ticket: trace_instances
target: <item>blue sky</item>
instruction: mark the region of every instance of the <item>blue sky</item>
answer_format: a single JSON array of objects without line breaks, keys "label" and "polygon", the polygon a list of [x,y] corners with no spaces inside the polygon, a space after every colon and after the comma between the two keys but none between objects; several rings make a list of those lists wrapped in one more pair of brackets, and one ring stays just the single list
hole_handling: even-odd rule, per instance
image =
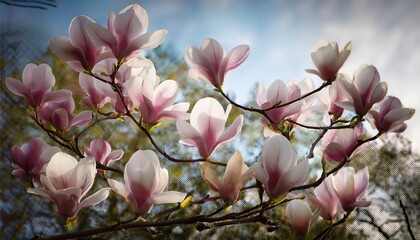
[{"label": "blue sky", "polygon": [[[244,43],[250,45],[252,51],[247,61],[237,69],[228,74],[225,85],[227,92],[235,93],[239,102],[245,102],[250,91],[255,82],[270,83],[277,79],[297,81],[309,76],[304,69],[313,67],[310,56],[310,52],[315,43],[321,39],[337,41],[340,47],[351,40],[353,44],[353,50],[342,71],[351,73],[364,63],[372,64],[377,67],[383,80],[388,82],[390,94],[399,97],[405,106],[420,109],[419,91],[420,87],[420,32],[417,28],[420,22],[420,1],[412,0],[393,1],[389,0],[377,0],[367,1],[363,0],[343,1],[323,0],[319,1],[269,0],[265,1],[245,0],[153,0],[137,1],[117,0],[85,1],[75,0],[63,1],[57,0],[58,8],[52,8],[47,11],[17,8],[0,5],[0,22],[13,26],[19,24],[39,29],[44,32],[46,40],[56,35],[67,35],[68,26],[72,18],[77,15],[87,15],[105,26],[109,11],[118,12],[127,5],[136,2],[145,8],[149,14],[149,30],[165,29],[169,31],[166,42],[174,45],[181,55],[188,45],[200,45],[203,40],[209,37],[217,39],[227,50]],[[413,141],[415,149],[420,152],[420,131],[420,116],[419,112],[410,122],[406,136]],[[316,76],[310,76],[316,81]]]}]

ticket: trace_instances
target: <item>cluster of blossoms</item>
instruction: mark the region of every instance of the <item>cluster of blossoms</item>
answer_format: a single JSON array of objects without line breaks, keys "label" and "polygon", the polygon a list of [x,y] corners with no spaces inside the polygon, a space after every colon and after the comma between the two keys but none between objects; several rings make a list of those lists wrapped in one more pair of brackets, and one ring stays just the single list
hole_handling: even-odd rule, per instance
[{"label": "cluster of blossoms", "polygon": [[[414,110],[403,106],[398,98],[387,95],[387,84],[381,81],[377,69],[370,65],[362,65],[351,77],[339,71],[351,52],[351,42],[340,51],[336,42],[319,41],[310,55],[316,68],[306,71],[318,76],[323,82],[319,87],[309,78],[296,82],[275,81],[269,85],[258,85],[255,100],[259,107],[250,108],[242,106],[229,99],[223,92],[223,85],[227,72],[239,66],[248,57],[249,47],[245,45],[237,46],[226,54],[220,44],[215,39],[206,39],[200,48],[189,46],[185,54],[185,59],[190,68],[189,74],[191,78],[202,80],[216,88],[230,103],[225,109],[216,99],[209,97],[198,100],[189,112],[190,102],[177,102],[178,86],[175,80],[162,81],[157,75],[153,62],[138,53],[155,48],[162,43],[166,35],[165,29],[148,33],[148,16],[146,10],[135,4],[127,7],[117,14],[110,13],[106,28],[85,16],[78,16],[71,21],[68,37],[61,36],[51,39],[49,48],[79,74],[79,84],[85,95],[81,103],[91,107],[92,111],[73,113],[76,105],[69,90],[53,90],[55,79],[50,66],[29,64],[23,70],[22,81],[12,78],[5,79],[8,89],[17,95],[25,98],[35,121],[60,145],[80,157],[79,161],[59,148],[50,146],[40,138],[36,138],[20,147],[12,146],[11,155],[16,168],[12,173],[22,179],[29,179],[35,183],[27,192],[51,199],[57,206],[57,214],[67,218],[74,218],[81,209],[94,205],[106,199],[112,189],[130,203],[134,213],[146,218],[155,204],[183,202],[187,193],[168,191],[169,171],[161,167],[159,157],[151,150],[139,150],[130,156],[125,165],[123,176],[124,183],[107,177],[103,170],[108,169],[110,164],[123,158],[124,150],[112,150],[111,144],[103,139],[95,139],[82,151],[79,147],[79,137],[102,117],[124,117],[132,120],[153,141],[149,130],[165,119],[176,121],[176,128],[180,136],[180,143],[197,148],[200,157],[202,177],[227,205],[235,204],[240,198],[245,185],[252,179],[260,182],[267,197],[266,204],[276,204],[287,198],[286,215],[297,236],[304,236],[319,217],[332,221],[345,214],[350,214],[355,208],[369,206],[370,202],[362,200],[368,186],[368,169],[364,168],[356,173],[354,168],[346,166],[364,143],[374,140],[384,133],[404,131],[407,126],[404,122],[412,117]],[[232,105],[261,115],[261,122],[266,139],[259,161],[247,166],[241,153],[237,151],[226,163],[217,162],[225,167],[225,172],[221,177],[210,159],[219,146],[232,140],[240,134],[244,121],[242,113],[236,117],[229,126],[225,126],[231,111]],[[297,127],[321,129],[326,130],[314,144],[313,149],[320,140],[319,155],[323,162],[324,172],[318,181],[304,185],[308,181],[312,156],[300,161],[290,141]],[[96,174],[103,174],[110,186],[85,197],[94,184]],[[305,125],[308,116],[325,112],[323,119],[325,126],[316,127]],[[366,118],[377,134],[370,138],[364,126]],[[169,160],[174,159],[154,144],[158,151]],[[325,172],[326,165],[337,166],[336,170]],[[111,113],[104,114],[104,109],[111,109]],[[75,136],[69,141],[66,137],[71,134]],[[345,120],[349,115],[353,119]]]}]

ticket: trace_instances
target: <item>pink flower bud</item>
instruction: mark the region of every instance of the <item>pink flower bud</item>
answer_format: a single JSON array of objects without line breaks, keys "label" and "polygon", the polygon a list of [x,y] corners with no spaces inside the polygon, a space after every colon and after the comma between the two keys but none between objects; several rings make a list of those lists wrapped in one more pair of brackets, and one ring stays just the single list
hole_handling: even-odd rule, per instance
[{"label": "pink flower bud", "polygon": [[295,235],[299,237],[305,237],[312,226],[316,221],[319,216],[317,212],[313,213],[307,202],[303,200],[292,200],[287,204],[286,211],[286,215],[290,224],[291,224],[294,230]]},{"label": "pink flower bud", "polygon": [[[348,128],[344,129],[334,129],[330,130],[326,133],[322,139],[323,157],[328,161],[342,162],[347,158],[345,157],[350,157],[349,154],[352,155],[351,152],[357,144],[359,139],[364,132],[365,131],[360,131],[357,127],[353,129]],[[359,126],[363,128],[363,125],[359,125]]]},{"label": "pink flower bud", "polygon": [[111,151],[111,147],[109,143],[106,141],[102,139],[94,139],[90,144],[90,145],[88,149],[87,147],[84,153],[85,156],[90,156],[94,157],[96,161],[108,167],[111,163],[120,159],[124,153],[124,151],[122,150],[117,150]]}]

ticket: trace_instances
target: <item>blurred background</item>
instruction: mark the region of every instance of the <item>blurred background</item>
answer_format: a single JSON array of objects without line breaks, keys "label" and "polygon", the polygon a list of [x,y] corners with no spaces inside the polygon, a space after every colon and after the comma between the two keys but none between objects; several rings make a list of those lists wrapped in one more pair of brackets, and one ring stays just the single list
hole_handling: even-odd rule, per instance
[{"label": "blurred background", "polygon": [[[383,81],[388,82],[390,95],[398,96],[406,107],[420,109],[420,99],[418,92],[420,85],[420,32],[417,28],[420,21],[420,2],[415,0],[392,1],[386,0],[372,0],[339,1],[329,0],[316,1],[270,0],[264,1],[242,0],[151,0],[137,1],[115,0],[88,1],[74,0],[70,1],[50,0],[34,1],[0,0],[0,78],[1,178],[7,181],[1,181],[0,200],[2,239],[19,238],[30,238],[37,235],[51,235],[66,231],[60,219],[56,218],[50,202],[26,193],[27,183],[23,183],[11,175],[12,165],[8,151],[13,144],[22,145],[32,137],[43,136],[27,116],[22,99],[12,95],[5,87],[5,78],[10,75],[20,79],[24,64],[46,62],[50,64],[56,77],[58,88],[70,88],[76,95],[82,93],[78,85],[78,76],[46,49],[49,39],[57,35],[67,35],[69,23],[76,15],[86,15],[105,26],[110,11],[117,12],[132,3],[138,3],[148,11],[150,30],[167,29],[168,33],[165,43],[159,49],[146,53],[153,59],[162,79],[175,79],[183,87],[182,98],[194,103],[199,96],[209,95],[219,97],[210,88],[187,77],[183,54],[188,45],[200,46],[204,38],[216,38],[227,51],[240,44],[248,44],[251,48],[250,56],[241,66],[228,74],[223,88],[242,105],[253,104],[256,83],[270,83],[277,79],[299,81],[306,77],[317,78],[306,73],[303,69],[314,68],[309,53],[318,40],[338,41],[340,48],[352,40],[353,51],[341,71],[352,74],[361,64],[368,63],[377,67]],[[344,238],[386,238],[403,239],[409,237],[403,209],[407,210],[413,228],[419,233],[419,192],[420,114],[416,114],[408,123],[408,130],[402,135],[391,135],[374,144],[360,157],[360,161],[354,161],[355,166],[369,165],[371,177],[370,193],[375,204],[373,208],[359,211],[348,225],[337,230],[334,234]],[[86,145],[96,137],[103,137],[112,143],[113,148],[125,148],[124,163],[130,157],[130,150],[151,147],[146,138],[135,130],[129,131],[130,125],[120,136],[113,133],[122,125],[118,124],[100,124],[85,141]],[[115,215],[122,217],[129,215],[129,206],[120,203],[122,199],[114,195],[109,201],[91,210],[82,211],[79,222],[70,231],[104,225],[115,220]],[[194,228],[166,229],[162,233],[180,237],[204,235],[222,237],[243,235],[288,238],[290,234],[284,228],[268,233],[263,226],[246,225],[246,231],[241,230],[241,226],[230,228],[231,232],[210,230],[197,233]],[[260,129],[256,132],[258,117],[248,113],[248,121],[243,134],[245,139],[220,150],[215,158],[232,154],[237,146],[247,150],[247,163],[253,163],[258,155],[262,141],[259,137]],[[166,167],[170,169],[172,187],[185,191],[195,190],[205,196],[209,188],[202,183],[196,165],[180,167],[167,162]],[[166,123],[155,134],[167,151],[180,156],[190,156],[195,152],[185,148],[179,151],[178,134],[167,134],[174,129],[173,123]],[[107,209],[112,209],[114,217],[103,217]],[[108,238],[126,238],[124,234],[101,237]],[[300,149],[305,149],[305,142],[296,142]],[[141,232],[147,238],[154,236],[149,232]],[[190,213],[199,212],[203,209],[192,209]],[[240,113],[237,109],[231,118]]]}]

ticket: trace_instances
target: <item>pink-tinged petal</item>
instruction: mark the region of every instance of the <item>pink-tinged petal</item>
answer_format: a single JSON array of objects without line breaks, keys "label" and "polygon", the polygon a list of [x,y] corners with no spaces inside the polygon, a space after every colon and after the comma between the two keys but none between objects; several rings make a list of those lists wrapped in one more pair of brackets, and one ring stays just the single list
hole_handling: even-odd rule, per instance
[{"label": "pink-tinged petal", "polygon": [[350,54],[352,50],[352,45],[351,41],[349,42],[348,42],[340,52],[339,54],[338,65],[341,67],[344,63]]},{"label": "pink-tinged petal", "polygon": [[14,94],[19,96],[24,97],[28,100],[29,100],[29,90],[28,88],[23,82],[13,78],[9,77],[7,77],[6,80],[6,85],[9,90]]},{"label": "pink-tinged petal", "polygon": [[16,176],[17,177],[21,180],[24,181],[28,180],[28,175],[26,171],[20,168],[21,169],[15,169],[12,171],[12,175]]},{"label": "pink-tinged petal", "polygon": [[[340,78],[339,81],[340,87],[344,90],[343,93],[345,93],[352,104],[351,109],[347,109],[350,110],[352,110],[356,112],[358,114],[363,111],[363,106],[361,97],[359,93],[354,85],[348,81],[342,78]],[[345,106],[341,105],[338,101],[337,105],[346,109]]]},{"label": "pink-tinged petal", "polygon": [[50,66],[46,64],[41,64],[34,69],[33,68],[32,78],[30,82],[28,82],[28,79],[23,78],[25,85],[26,83],[28,87],[35,89],[44,93],[51,89],[52,87],[55,83],[55,78],[52,72],[52,70]]},{"label": "pink-tinged petal", "polygon": [[240,152],[238,150],[230,159],[227,164],[225,172],[223,178],[223,183],[226,184],[231,184],[235,186],[241,184],[241,178],[243,173],[243,169],[244,161]]},{"label": "pink-tinged petal", "polygon": [[318,71],[314,69],[305,69],[306,72],[310,74],[313,74],[319,76],[322,80],[322,74]]},{"label": "pink-tinged petal", "polygon": [[379,102],[383,100],[387,93],[388,87],[386,82],[381,82],[374,88],[370,99],[370,103],[373,105],[375,103]]},{"label": "pink-tinged petal", "polygon": [[150,150],[138,150],[131,156],[125,167],[124,181],[128,184],[133,195],[137,198],[142,195],[150,195],[155,189],[158,184],[159,177],[158,175],[160,168],[159,160],[154,152]]},{"label": "pink-tinged petal", "polygon": [[221,144],[229,141],[236,137],[241,131],[243,124],[244,119],[242,114],[238,116],[231,125],[224,130],[217,140],[215,144],[215,145],[219,145]]},{"label": "pink-tinged petal", "polygon": [[93,185],[96,173],[96,162],[94,158],[92,157],[88,157],[81,159],[74,169],[68,183],[70,187],[74,187],[82,189],[81,198],[86,195],[86,194],[90,189]]},{"label": "pink-tinged petal", "polygon": [[137,4],[132,4],[123,9],[115,18],[113,22],[113,26],[112,26],[120,41],[124,41],[121,39],[125,39],[129,42],[135,38],[146,32],[148,27],[148,16],[147,11]]},{"label": "pink-tinged petal", "polygon": [[361,66],[360,66],[358,70],[356,70],[353,83],[354,83],[355,87],[359,93],[363,100],[371,96],[370,95],[370,94],[375,86],[380,83],[380,78],[379,74],[377,70],[374,66],[365,64]]},{"label": "pink-tinged petal", "polygon": [[123,184],[119,182],[112,179],[108,179],[108,183],[111,188],[118,194],[120,195],[124,198],[128,200],[130,194],[131,194],[129,189],[127,189],[126,185]]},{"label": "pink-tinged petal", "polygon": [[188,113],[187,112],[189,108],[190,104],[187,102],[182,102],[170,106],[166,108],[165,109],[165,110],[161,112],[156,116],[159,120],[163,118],[166,118],[178,120],[178,119],[183,120],[187,120],[190,118],[190,114]]},{"label": "pink-tinged petal", "polygon": [[85,111],[78,113],[80,114],[75,115],[70,124],[69,128],[73,127],[74,126],[81,126],[85,125],[91,121],[92,117],[92,112],[87,110]]},{"label": "pink-tinged petal", "polygon": [[199,67],[195,67],[197,68],[190,69],[188,73],[189,76],[194,79],[198,79],[213,85],[213,84],[211,81],[211,75],[208,71],[207,69],[203,69]]},{"label": "pink-tinged petal", "polygon": [[165,39],[167,34],[167,30],[157,30],[157,31],[146,33],[138,37],[132,41],[124,52],[126,55],[130,55],[137,52],[141,50],[148,50],[153,49],[159,46]]},{"label": "pink-tinged petal", "polygon": [[62,177],[57,179],[49,178],[45,175],[44,174],[40,175],[40,181],[42,185],[46,189],[54,192],[61,189],[66,187],[66,185],[60,186],[57,187],[61,187],[57,189],[56,186],[53,185],[52,181],[59,182],[61,181],[63,184],[67,182],[68,177],[66,176],[70,176],[70,173],[68,173],[64,176]]},{"label": "pink-tinged petal", "polygon": [[285,83],[280,80],[275,80],[270,86],[267,91],[267,100],[270,104],[271,105],[270,107],[281,101],[283,103],[287,102],[288,90],[288,89]]},{"label": "pink-tinged petal", "polygon": [[311,209],[306,201],[300,200],[291,200],[293,201],[289,202],[286,208],[286,215],[295,232],[295,235],[300,236],[302,237],[306,235],[309,230],[310,224],[311,226],[312,213]]},{"label": "pink-tinged petal", "polygon": [[152,196],[154,204],[173,203],[177,203],[182,202],[185,198],[187,194],[175,191],[167,191],[157,194]]},{"label": "pink-tinged petal", "polygon": [[250,166],[251,167],[247,170],[251,172],[252,172],[253,176],[264,185],[267,185],[269,175],[268,177],[267,173],[264,168],[262,164],[263,163],[259,161]]},{"label": "pink-tinged petal", "polygon": [[71,44],[77,48],[81,49],[85,49],[87,50],[91,48],[91,44],[89,36],[87,33],[86,29],[90,23],[94,23],[93,20],[86,16],[76,16],[71,22],[69,28],[69,38],[71,42]]},{"label": "pink-tinged petal", "polygon": [[14,145],[10,150],[10,154],[12,157],[13,162],[19,166],[25,169],[25,170],[29,170],[30,169],[26,169],[27,163],[27,154],[26,154],[16,145]]},{"label": "pink-tinged petal", "polygon": [[172,104],[176,99],[178,90],[178,86],[176,82],[172,80],[167,80],[163,82],[154,90],[155,93],[153,101],[155,107],[158,112],[163,110],[166,107]]},{"label": "pink-tinged petal", "polygon": [[192,126],[190,124],[183,120],[178,120],[176,123],[177,130],[182,137],[186,139],[182,140],[184,144],[195,146],[196,146],[200,154],[205,154],[204,157],[207,153],[207,147],[205,142],[203,138],[199,132]]},{"label": "pink-tinged petal", "polygon": [[155,189],[154,194],[160,193],[166,189],[168,185],[169,179],[169,173],[167,169],[160,169],[158,173],[158,184]]},{"label": "pink-tinged petal", "polygon": [[264,168],[269,176],[273,176],[275,172],[282,175],[289,170],[291,166],[293,166],[296,162],[297,157],[292,148],[290,143],[284,136],[280,135],[276,135],[269,138],[264,145],[263,150],[262,156]]},{"label": "pink-tinged petal", "polygon": [[109,143],[106,141],[102,139],[96,139],[92,141],[91,140],[90,147],[85,150],[85,155],[92,156],[98,161],[103,160],[104,160],[106,156],[108,156],[111,151],[111,147]]},{"label": "pink-tinged petal", "polygon": [[213,190],[218,191],[221,189],[221,185],[220,181],[218,177],[214,171],[211,167],[210,163],[205,162],[201,167],[200,169],[202,178],[208,183]]},{"label": "pink-tinged petal", "polygon": [[256,92],[256,102],[262,109],[263,104],[266,104],[268,101],[267,96],[268,86],[265,84],[258,84],[258,86]]},{"label": "pink-tinged petal", "polygon": [[354,205],[355,209],[357,207],[369,207],[371,205],[371,201],[366,201],[360,200],[362,201],[357,201]]},{"label": "pink-tinged petal", "polygon": [[285,176],[289,176],[287,178],[285,177],[285,182],[290,184],[291,187],[296,186],[300,184],[303,184],[307,179],[309,175],[309,166],[308,159],[305,159],[296,165],[290,168],[290,169]]},{"label": "pink-tinged petal", "polygon": [[368,168],[366,167],[361,170],[358,171],[354,176],[354,190],[353,194],[357,199],[364,194],[367,189],[369,181],[369,175]]},{"label": "pink-tinged petal", "polygon": [[92,206],[98,204],[103,201],[109,196],[109,192],[111,188],[103,188],[86,198],[81,201],[77,208],[77,211],[81,210],[80,209]]},{"label": "pink-tinged petal", "polygon": [[[107,29],[96,23],[92,23],[88,25],[86,30],[91,40],[96,46],[107,46],[112,49],[113,47],[117,45],[117,40]],[[114,56],[117,57],[119,56]]]},{"label": "pink-tinged petal", "polygon": [[66,109],[62,108],[57,108],[52,114],[52,123],[55,128],[59,131],[63,131],[68,129],[69,125],[69,117],[67,112]]},{"label": "pink-tinged petal", "polygon": [[43,197],[49,198],[49,194],[47,194],[47,192],[48,190],[41,189],[35,188],[28,188],[27,191],[29,193],[37,195]]},{"label": "pink-tinged petal", "polygon": [[108,161],[107,163],[108,165],[114,161],[121,159],[124,153],[124,151],[122,150],[116,150],[112,151],[107,157],[106,160]]},{"label": "pink-tinged petal", "polygon": [[225,71],[226,72],[233,69],[237,67],[245,61],[249,55],[250,49],[248,45],[239,45],[231,50],[226,56],[223,60],[223,67]]},{"label": "pink-tinged petal", "polygon": [[49,193],[51,199],[56,203],[57,207],[57,211],[60,216],[64,217],[68,217],[72,218],[77,214],[79,209],[77,207],[80,200],[81,189],[79,188],[68,188],[61,190],[57,190],[59,191]]},{"label": "pink-tinged petal", "polygon": [[63,102],[67,101],[72,97],[72,93],[70,90],[62,89],[60,90],[54,91],[47,94],[46,95],[44,101],[45,102]]},{"label": "pink-tinged petal", "polygon": [[57,189],[63,189],[69,186],[70,175],[68,174],[71,173],[78,163],[76,159],[70,155],[62,152],[57,152],[59,153],[54,154],[51,159],[47,166],[46,171],[46,177],[52,182],[53,186]]},{"label": "pink-tinged petal", "polygon": [[383,124],[391,124],[397,122],[402,122],[411,119],[415,112],[415,109],[409,108],[398,108],[392,110],[386,114],[383,120]]},{"label": "pink-tinged petal", "polygon": [[218,72],[220,64],[221,64],[224,57],[224,53],[223,48],[218,41],[215,40],[210,38],[211,39],[205,39],[202,44],[201,48],[201,52],[204,58],[205,57],[209,63],[208,67],[212,67],[211,68],[214,72]]},{"label": "pink-tinged petal", "polygon": [[195,105],[191,113],[190,118],[190,122],[193,127],[201,134],[207,143],[214,143],[220,134],[223,130],[226,122],[225,112],[222,106],[217,100],[213,98],[208,97],[199,100]]},{"label": "pink-tinged petal", "polygon": [[31,84],[34,77],[33,78],[33,74],[35,70],[38,66],[32,63],[28,63],[30,64],[25,65],[22,76],[22,81],[25,85],[29,87]]},{"label": "pink-tinged petal", "polygon": [[49,47],[55,55],[57,55],[61,60],[66,61],[73,61],[77,60],[80,65],[80,59],[82,59],[83,58],[81,53],[79,49],[73,46],[69,39],[66,37],[62,36],[59,36],[55,37],[49,41]]}]

